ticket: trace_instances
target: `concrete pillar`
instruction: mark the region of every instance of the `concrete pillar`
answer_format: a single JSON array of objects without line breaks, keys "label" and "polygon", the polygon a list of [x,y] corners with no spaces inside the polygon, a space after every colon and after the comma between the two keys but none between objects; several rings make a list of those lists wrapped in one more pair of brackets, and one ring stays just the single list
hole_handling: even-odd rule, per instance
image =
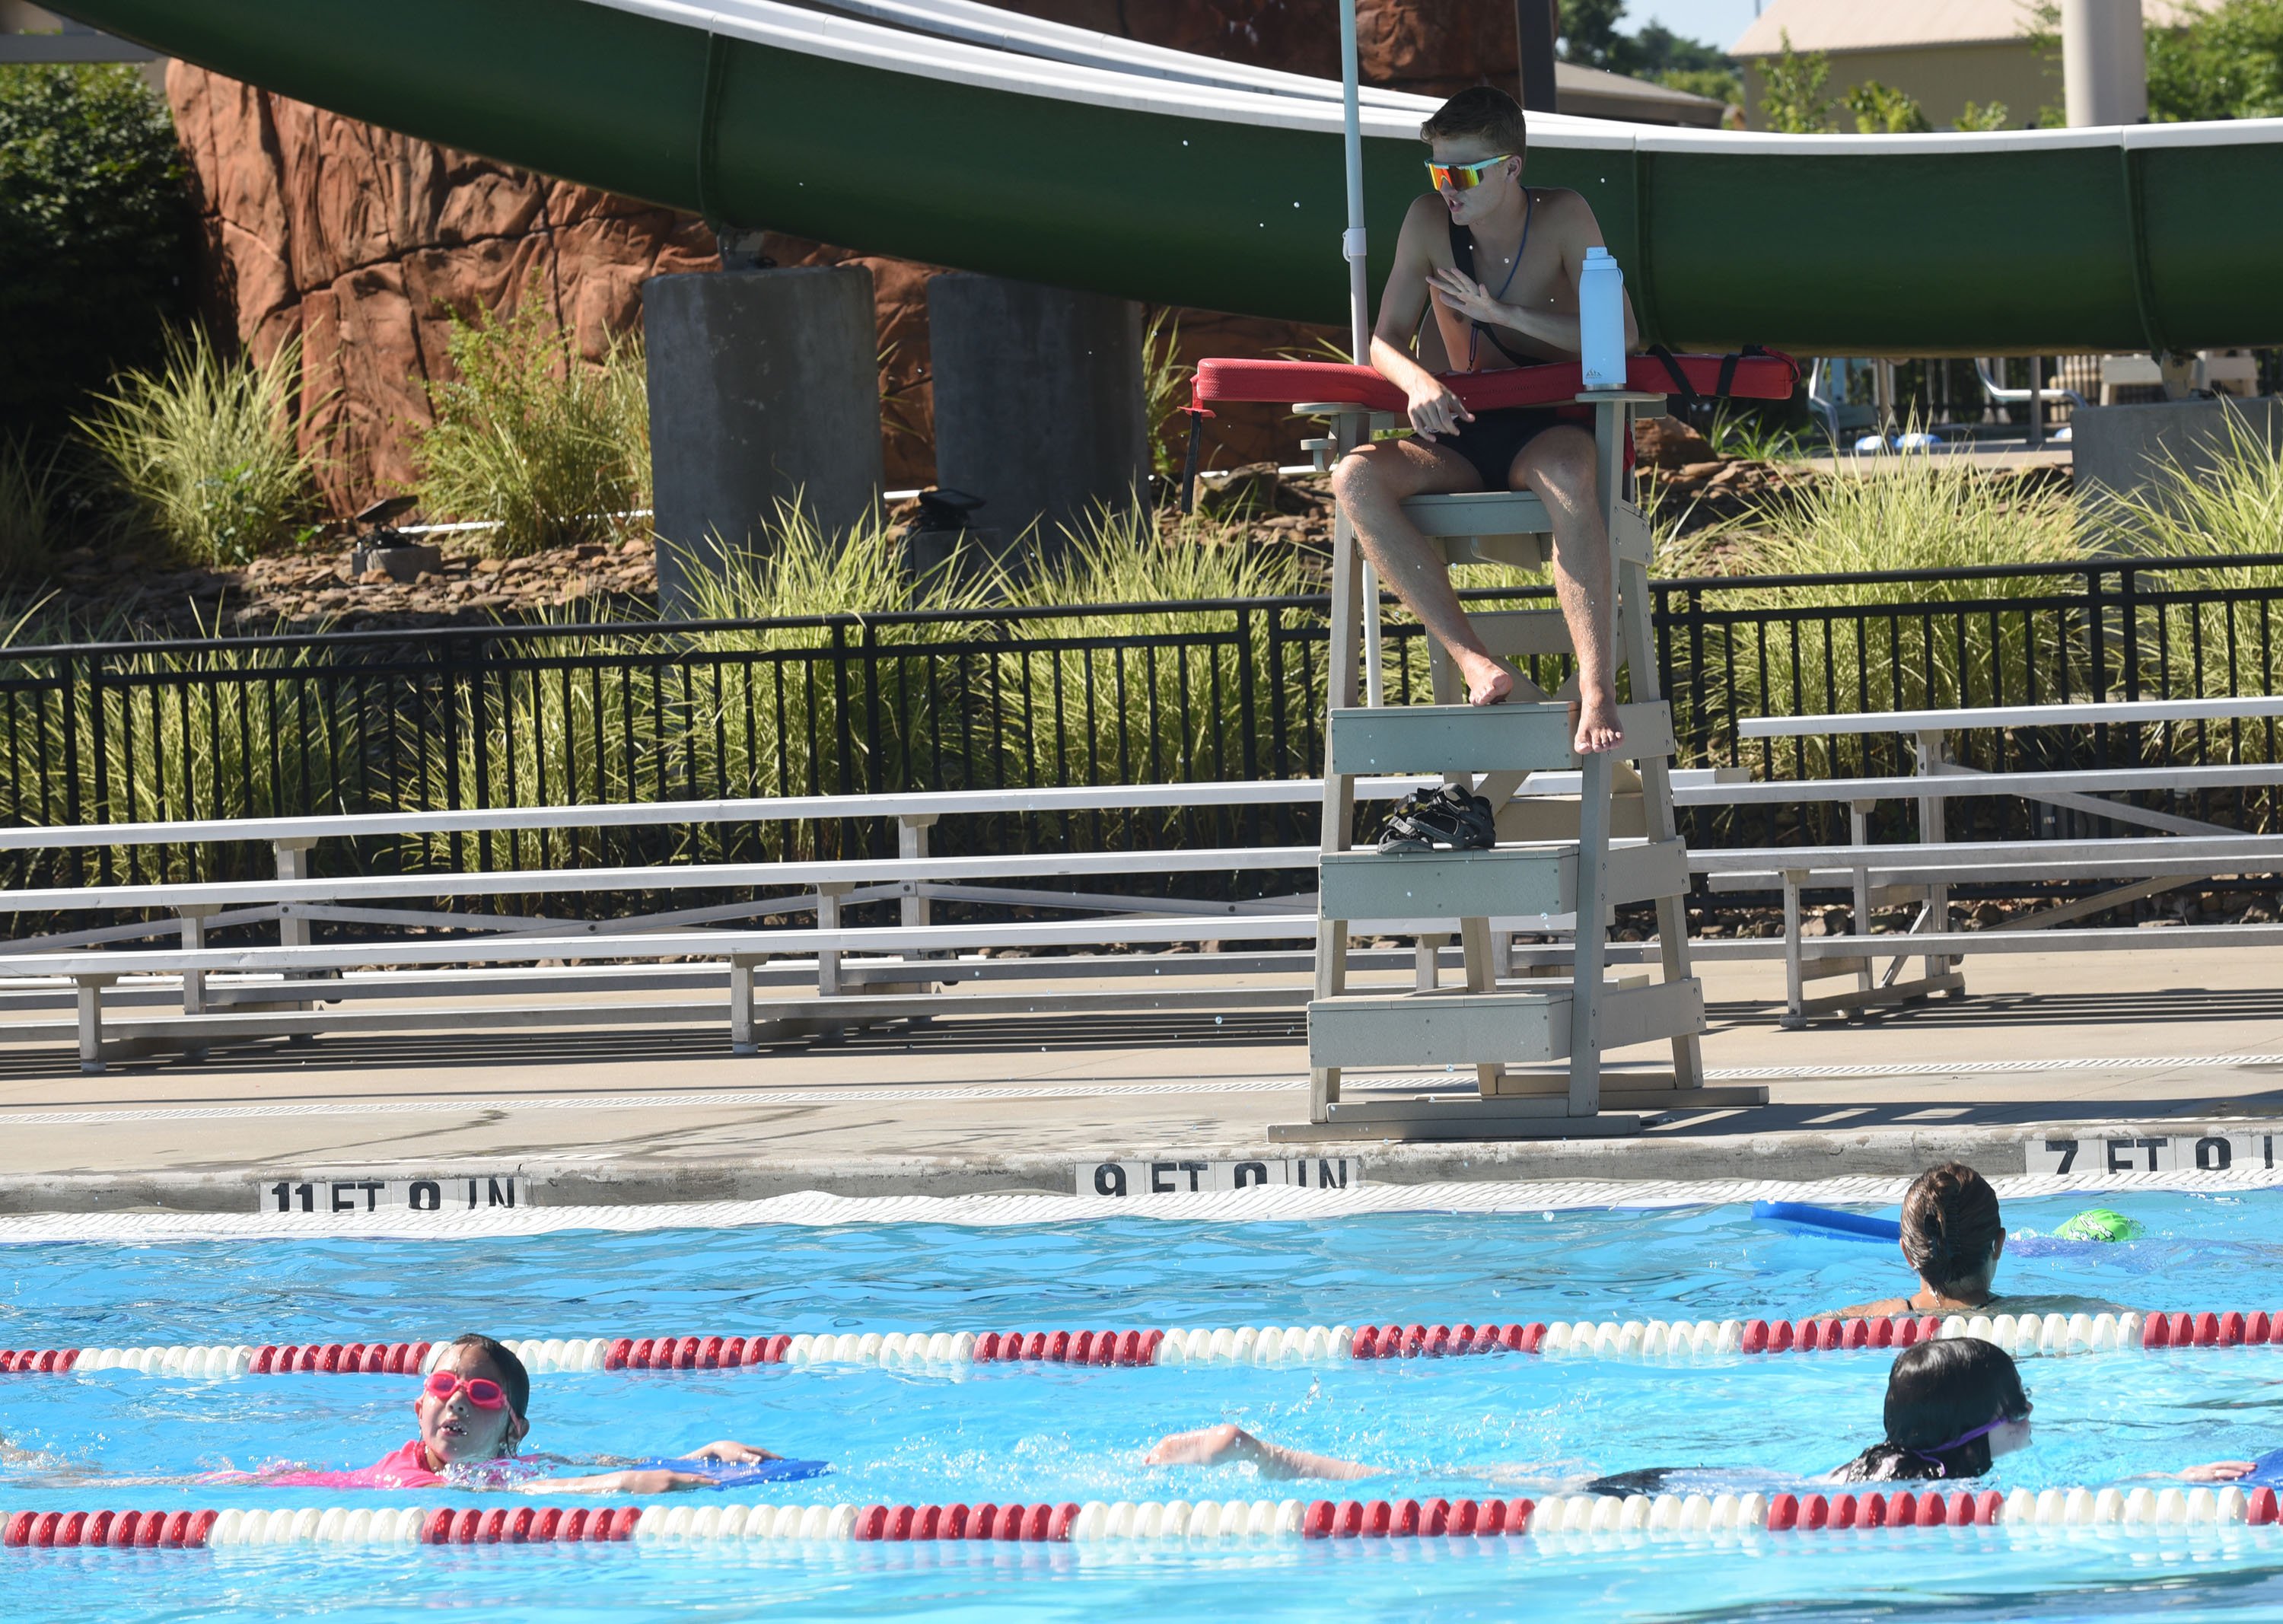
[{"label": "concrete pillar", "polygon": [[928,285],[938,483],[984,499],[977,520],[1021,556],[1051,556],[1062,547],[1061,527],[1077,527],[1097,505],[1122,506],[1146,494],[1149,460],[1143,392],[1141,310],[1134,302],[962,272],[937,276]]},{"label": "concrete pillar", "polygon": [[690,574],[718,567],[724,553],[761,548],[779,503],[799,502],[823,529],[839,532],[867,519],[877,503],[883,480],[873,281],[865,268],[840,267],[723,271],[653,277],[643,288],[660,602],[668,619],[691,612]]},{"label": "concrete pillar", "polygon": [[2061,21],[2065,107],[2068,124],[2072,127],[2121,125],[2145,121],[2147,111],[2145,39],[2140,0],[2061,0]]},{"label": "concrete pillar", "polygon": [[2071,443],[2076,491],[2082,509],[2098,503],[2104,494],[2146,495],[2150,487],[2162,484],[2174,464],[2193,476],[2209,472],[2240,444],[2272,454],[2283,444],[2283,402],[2270,398],[2239,400],[2221,399],[2077,408],[2071,416]]}]

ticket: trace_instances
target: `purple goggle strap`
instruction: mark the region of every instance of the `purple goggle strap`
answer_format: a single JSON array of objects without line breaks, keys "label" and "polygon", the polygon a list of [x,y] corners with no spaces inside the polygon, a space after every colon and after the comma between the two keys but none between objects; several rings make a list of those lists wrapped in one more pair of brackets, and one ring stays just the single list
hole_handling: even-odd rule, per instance
[{"label": "purple goggle strap", "polygon": [[1934,1463],[1945,1477],[1947,1470],[1940,1457],[1978,1439],[1984,1437],[2014,1418],[2001,1415],[1991,1421],[1943,1443],[1925,1448],[1905,1447],[1908,1452]]}]

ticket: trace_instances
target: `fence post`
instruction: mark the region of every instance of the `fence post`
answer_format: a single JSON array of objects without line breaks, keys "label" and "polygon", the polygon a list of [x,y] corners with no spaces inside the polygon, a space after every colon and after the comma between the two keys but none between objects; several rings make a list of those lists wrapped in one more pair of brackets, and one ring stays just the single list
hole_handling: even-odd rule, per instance
[{"label": "fence post", "polygon": [[[2096,563],[2086,566],[2085,576],[2087,604],[2086,619],[2090,646],[2090,699],[2096,702],[2106,702],[2108,697],[2108,643],[2102,582],[2104,566]],[[2096,723],[2093,733],[2096,768],[2106,768],[2109,763],[2108,723]],[[2065,686],[2062,697],[2065,701],[2069,696]]]},{"label": "fence post", "polygon": [[866,782],[871,793],[886,792],[882,766],[886,753],[883,731],[880,697],[882,681],[881,653],[873,621],[867,619],[861,626],[862,678],[866,692],[867,732],[868,738]]},{"label": "fence post", "polygon": [[848,719],[847,654],[845,624],[837,618],[831,623],[831,653],[834,676],[836,748],[838,758],[839,793],[853,793],[853,732]]},{"label": "fence post", "polygon": [[[2137,569],[2128,562],[2118,565],[2119,584],[2121,656],[2124,666],[2125,700],[2137,701],[2141,698],[2139,647],[2139,605],[2137,593]],[[2123,741],[2133,761],[2140,758],[2141,728],[2136,723],[2120,723],[2124,730]]]},{"label": "fence post", "polygon": [[1240,721],[1240,752],[1242,777],[1250,782],[1259,776],[1256,733],[1257,686],[1252,664],[1252,612],[1248,605],[1240,605],[1235,613]]}]

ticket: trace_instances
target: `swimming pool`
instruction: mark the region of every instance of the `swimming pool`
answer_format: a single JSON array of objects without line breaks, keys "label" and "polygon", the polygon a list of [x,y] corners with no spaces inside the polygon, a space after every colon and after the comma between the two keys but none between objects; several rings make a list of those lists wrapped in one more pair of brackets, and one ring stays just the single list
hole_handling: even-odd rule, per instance
[{"label": "swimming pool", "polygon": [[[1375,1215],[1303,1223],[1118,1220],[992,1230],[920,1223],[401,1241],[300,1239],[9,1246],[0,1346],[409,1340],[477,1328],[511,1337],[1286,1323],[1747,1318],[1797,1314],[1900,1287],[1890,1249],[1772,1230],[1735,1206],[1649,1212]],[[1205,1610],[1296,1615],[1341,1604],[1465,1616],[1557,1606],[1582,1617],[1880,1612],[2039,1617],[2283,1611],[2283,1530],[1943,1528],[1800,1534],[1055,1545],[729,1543],[0,1552],[0,1604],[11,1617],[396,1616],[412,1607],[556,1620],[773,1612],[812,1616]],[[537,1378],[532,1446],[568,1455],[674,1453],[722,1436],[837,1463],[828,1480],[737,1491],[737,1503],[1048,1503],[1330,1495],[1333,1487],[1256,1483],[1239,1470],[1146,1472],[1135,1456],[1159,1434],[1227,1417],[1286,1442],[1387,1466],[1389,1478],[1336,1488],[1386,1498],[1542,1495],[1563,1481],[1640,1465],[1710,1464],[1758,1472],[1768,1487],[1833,1466],[1874,1437],[1887,1355],[1578,1359],[1521,1355],[1173,1369],[1054,1365],[574,1372]],[[410,1380],[378,1374],[191,1379],[110,1370],[0,1378],[0,1431],[41,1459],[0,1469],[0,1503],[20,1508],[338,1505],[343,1491],[113,1484],[277,1460],[362,1464],[410,1436]],[[2186,1348],[2029,1360],[2039,1441],[1992,1474],[2000,1490],[2099,1483],[2283,1444],[2283,1348]],[[2283,1308],[2283,1245],[2271,1240],[2280,1194],[2104,1196],[2147,1228],[2143,1240],[2109,1248],[2016,1238],[1999,1281],[2007,1292],[2077,1292],[2145,1309]],[[2015,1232],[2049,1230],[2088,1201],[2071,1197],[2006,1203]],[[389,1504],[499,1504],[498,1498],[395,1491]]]}]

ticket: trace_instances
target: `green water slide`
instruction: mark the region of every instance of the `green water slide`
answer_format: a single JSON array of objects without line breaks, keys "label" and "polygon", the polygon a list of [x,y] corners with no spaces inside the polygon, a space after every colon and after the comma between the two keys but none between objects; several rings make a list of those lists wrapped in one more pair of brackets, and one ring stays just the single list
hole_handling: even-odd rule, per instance
[{"label": "green water slide", "polygon": [[[809,7],[744,0],[68,0],[60,10],[164,52],[352,116],[530,168],[750,227],[768,227],[881,254],[1150,301],[1337,324],[1346,317],[1339,87],[1131,44],[955,0],[853,0]],[[1648,340],[1715,350],[1756,340],[1801,353],[1896,355],[2182,349],[2283,342],[2283,121],[1930,136],[1803,137],[1672,130],[1543,115],[1534,118],[1530,178],[1583,191],[1625,267]],[[1415,129],[1429,101],[1378,90],[1362,106],[1373,285],[1383,276],[1400,211],[1424,183]]]}]

